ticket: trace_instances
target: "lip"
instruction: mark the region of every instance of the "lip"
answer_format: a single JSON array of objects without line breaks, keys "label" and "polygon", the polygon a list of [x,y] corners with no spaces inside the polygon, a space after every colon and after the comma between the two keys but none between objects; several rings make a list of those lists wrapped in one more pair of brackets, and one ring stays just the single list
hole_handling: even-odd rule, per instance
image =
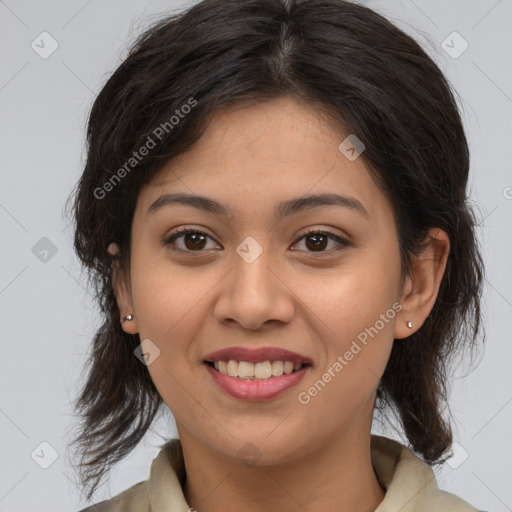
[{"label": "lip", "polygon": [[245,361],[255,363],[266,361],[271,361],[280,360],[285,362],[290,361],[294,363],[312,364],[312,360],[309,358],[300,354],[276,347],[263,347],[255,349],[251,349],[247,347],[230,347],[210,353],[206,356],[205,361],[216,362],[214,361],[228,360]]},{"label": "lip", "polygon": [[214,382],[225,392],[229,395],[235,398],[248,401],[261,401],[273,398],[283,394],[300,382],[311,368],[310,364],[290,374],[284,374],[279,377],[273,377],[267,380],[245,380],[223,374],[213,368],[206,363],[203,364],[212,377]]}]

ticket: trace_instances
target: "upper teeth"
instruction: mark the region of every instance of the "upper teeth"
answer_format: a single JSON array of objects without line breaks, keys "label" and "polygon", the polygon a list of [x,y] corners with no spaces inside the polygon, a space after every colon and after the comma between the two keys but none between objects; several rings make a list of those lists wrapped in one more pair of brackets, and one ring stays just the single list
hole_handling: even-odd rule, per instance
[{"label": "upper teeth", "polygon": [[302,367],[302,363],[294,363],[290,361],[267,361],[255,363],[243,361],[230,360],[226,361],[214,361],[215,369],[224,374],[233,377],[237,377],[251,379],[266,379],[292,373]]}]

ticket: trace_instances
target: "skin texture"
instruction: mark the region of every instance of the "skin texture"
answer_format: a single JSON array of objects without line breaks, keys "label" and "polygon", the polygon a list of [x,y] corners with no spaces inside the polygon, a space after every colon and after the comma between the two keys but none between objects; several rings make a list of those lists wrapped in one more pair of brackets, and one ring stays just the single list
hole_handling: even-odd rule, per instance
[{"label": "skin texture", "polygon": [[[228,108],[215,115],[202,138],[192,149],[169,162],[139,194],[132,224],[131,266],[129,275],[122,275],[114,262],[114,284],[121,317],[134,314],[134,321],[123,322],[124,331],[152,341],[161,353],[147,368],[159,392],[174,415],[184,452],[187,475],[185,494],[189,504],[200,512],[215,512],[227,510],[268,511],[375,510],[386,494],[374,474],[370,457],[370,433],[377,386],[384,371],[393,343],[408,343],[407,336],[419,329],[435,303],[449,250],[448,236],[440,229],[432,229],[430,243],[422,255],[414,259],[413,270],[401,290],[399,248],[392,204],[372,180],[362,156],[351,162],[337,148],[347,134],[340,134],[314,108],[285,97],[243,109]],[[232,398],[215,385],[203,363],[208,353],[229,346],[277,346],[311,357],[313,365],[299,384],[276,398],[253,402]],[[332,380],[305,405],[296,396],[313,385],[364,330],[374,324],[396,302],[402,306]],[[369,212],[368,218],[344,206],[319,206],[279,220],[273,210],[280,201],[312,194],[333,192],[357,198]],[[213,198],[230,209],[227,218],[180,205],[167,206],[147,216],[148,207],[163,194],[175,192],[198,194]],[[261,256],[249,264],[235,250],[247,236],[253,237],[262,248]],[[200,243],[185,235],[166,246],[161,243],[180,227],[191,227],[211,237]],[[306,235],[306,228],[339,236],[350,242],[346,247],[329,238],[318,250]],[[255,445],[259,459],[251,467],[236,454],[248,443]]]}]

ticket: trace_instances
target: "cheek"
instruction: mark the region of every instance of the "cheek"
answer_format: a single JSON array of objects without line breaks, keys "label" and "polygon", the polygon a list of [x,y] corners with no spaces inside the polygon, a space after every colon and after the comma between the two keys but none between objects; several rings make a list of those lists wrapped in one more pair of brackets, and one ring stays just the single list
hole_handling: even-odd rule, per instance
[{"label": "cheek", "polygon": [[379,321],[377,327],[386,336],[392,329],[392,322],[386,321],[392,319],[396,316],[396,311],[392,307],[397,298],[400,270],[397,251],[380,252],[380,257],[375,257],[380,251],[374,250],[368,250],[357,254],[345,265],[331,274],[330,278],[324,280],[314,293],[308,293],[307,298],[310,302],[310,306],[324,323],[329,341],[341,348],[349,340],[356,338],[359,334],[372,326],[385,314],[385,324]]},{"label": "cheek", "polygon": [[175,270],[171,272],[170,265],[153,265],[135,275],[133,281],[133,289],[136,311],[139,319],[138,324],[140,340],[149,339],[157,347],[155,350],[158,355],[147,368],[151,378],[162,399],[173,413],[177,412],[179,417],[190,408],[191,395],[200,400],[200,390],[191,389],[191,373],[196,369],[191,367],[191,361],[198,361],[196,344],[193,342],[197,334],[198,327],[203,322],[206,313],[200,300],[207,292],[209,288],[205,283],[195,283]]},{"label": "cheek", "polygon": [[134,259],[132,275],[132,285],[134,300],[134,308],[139,319],[137,325],[141,336],[153,338],[167,344],[172,340],[178,341],[184,337],[177,334],[192,325],[198,326],[198,313],[201,309],[201,299],[205,299],[209,291],[215,285],[215,275],[199,267],[191,267],[187,268],[172,264],[170,260],[164,256],[152,257],[141,253],[139,257]]},{"label": "cheek", "polygon": [[186,406],[191,398],[182,390],[190,387],[191,372],[201,366],[199,348],[195,342],[207,315],[208,295],[220,278],[212,271],[202,270],[198,267],[185,268],[172,265],[168,259],[163,258],[143,259],[140,254],[137,260],[133,257],[132,286],[140,340],[149,339],[155,345],[158,356],[147,368],[156,387],[170,408],[175,407]]},{"label": "cheek", "polygon": [[340,392],[348,401],[374,391],[385,369],[393,344],[394,327],[397,315],[401,307],[396,299],[400,274],[399,252],[396,247],[390,246],[383,250],[370,250],[360,253],[352,262],[342,269],[327,283],[323,285],[320,292],[315,294],[316,303],[312,308],[321,320],[317,325],[322,325],[322,334],[325,345],[325,357],[321,362],[322,371],[330,370],[331,374],[325,376],[332,393]]},{"label": "cheek", "polygon": [[[324,329],[324,340],[325,353],[322,357],[314,377],[309,379],[296,393],[303,393],[296,398],[303,407],[303,420],[310,424],[310,428],[325,431],[325,435],[332,431],[338,432],[340,428],[344,428],[363,412],[371,414],[374,396],[386,367],[394,342],[393,334],[398,304],[392,300],[393,295],[385,289],[374,289],[369,293],[363,293],[357,284],[350,283],[344,290],[353,292],[349,299],[340,296],[336,307],[334,296],[329,304],[331,314],[327,321],[331,329]],[[323,426],[318,426],[317,417],[324,418]]]}]

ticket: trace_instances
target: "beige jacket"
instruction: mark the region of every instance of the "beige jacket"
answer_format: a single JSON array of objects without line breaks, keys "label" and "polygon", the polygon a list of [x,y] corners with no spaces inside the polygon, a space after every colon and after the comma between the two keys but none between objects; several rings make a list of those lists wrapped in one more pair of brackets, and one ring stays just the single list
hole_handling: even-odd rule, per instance
[{"label": "beige jacket", "polygon": [[[380,482],[386,489],[385,498],[374,512],[479,512],[476,508],[452,494],[439,489],[433,472],[430,466],[415,455],[409,448],[389,438],[371,434],[371,452],[372,464]],[[152,462],[149,479],[138,483],[110,499],[84,509],[78,512],[187,512],[191,510],[186,502],[182,489],[185,473],[181,444],[179,439],[173,439],[163,445],[158,455]]]}]

